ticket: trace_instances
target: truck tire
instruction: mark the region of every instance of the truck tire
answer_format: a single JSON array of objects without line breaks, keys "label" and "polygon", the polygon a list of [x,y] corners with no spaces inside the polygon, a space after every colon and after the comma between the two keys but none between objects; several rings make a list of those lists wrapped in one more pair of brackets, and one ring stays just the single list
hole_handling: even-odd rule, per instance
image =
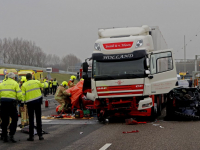
[{"label": "truck tire", "polygon": [[162,102],[161,95],[159,95],[155,96],[155,97],[157,105],[157,116],[160,116],[162,111]]},{"label": "truck tire", "polygon": [[97,118],[99,122],[105,122],[105,119],[104,114],[103,116],[101,112],[100,114],[100,110],[97,110]]},{"label": "truck tire", "polygon": [[151,106],[151,112],[150,121],[155,121],[155,120],[157,116],[157,107],[156,110],[154,105],[152,108]]}]

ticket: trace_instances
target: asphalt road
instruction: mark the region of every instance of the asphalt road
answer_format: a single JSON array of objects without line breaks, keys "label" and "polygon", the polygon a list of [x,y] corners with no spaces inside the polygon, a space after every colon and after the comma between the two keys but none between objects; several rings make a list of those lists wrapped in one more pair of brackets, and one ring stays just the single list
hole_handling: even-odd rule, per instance
[{"label": "asphalt road", "polygon": [[[165,110],[163,110],[162,115],[156,122],[150,122],[146,124],[132,125],[127,125],[123,122],[116,121],[111,123],[103,124],[98,123],[96,119],[90,120],[43,120],[43,129],[50,133],[44,135],[45,141],[39,141],[37,136],[35,136],[35,141],[33,142],[26,141],[28,134],[22,133],[18,130],[15,137],[18,142],[14,144],[12,143],[4,143],[0,140],[0,149],[4,150],[7,149],[27,149],[31,150],[33,149],[42,150],[46,149],[51,150],[96,150],[101,149],[108,147],[107,150],[132,150],[136,149],[138,150],[142,149],[157,150],[175,150],[179,149],[184,150],[192,149],[196,150],[200,149],[200,121],[163,121],[163,117],[165,116]],[[50,107],[48,108],[42,107],[43,115],[49,115],[55,113],[55,108],[57,104],[53,99],[51,95],[47,98],[50,99]],[[138,133],[129,133],[125,134],[122,132],[130,131],[134,130],[138,130]]]}]

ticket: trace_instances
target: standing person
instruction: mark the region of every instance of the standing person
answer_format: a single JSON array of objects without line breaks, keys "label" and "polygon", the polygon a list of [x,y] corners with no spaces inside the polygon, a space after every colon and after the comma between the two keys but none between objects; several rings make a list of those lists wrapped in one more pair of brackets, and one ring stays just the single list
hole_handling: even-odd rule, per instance
[{"label": "standing person", "polygon": [[74,82],[76,78],[73,74],[70,78],[70,81],[68,83],[69,88],[73,87],[74,86],[75,86]]},{"label": "standing person", "polygon": [[26,76],[27,82],[25,82],[22,86],[23,100],[24,103],[27,103],[29,119],[29,138],[26,140],[30,141],[34,141],[34,111],[36,116],[37,129],[37,133],[39,137],[39,140],[44,140],[43,136],[42,135],[42,127],[41,116],[41,112],[42,96],[40,88],[42,88],[45,86],[39,82],[41,81],[36,80],[32,80],[32,76],[29,72]]},{"label": "standing person", "polygon": [[53,80],[52,78],[49,82],[49,93],[52,94],[53,90],[52,88],[53,84]]},{"label": "standing person", "polygon": [[48,91],[48,86],[49,88],[48,84],[49,86],[48,81],[47,79],[44,83],[44,97],[47,97]]},{"label": "standing person", "polygon": [[17,82],[13,79],[15,79],[15,75],[13,72],[9,72],[11,73],[8,73],[8,79],[2,83],[0,85],[0,89],[1,107],[2,127],[2,135],[4,142],[8,142],[7,132],[7,128],[9,123],[9,117],[11,117],[12,121],[10,125],[10,131],[9,135],[10,139],[14,144],[16,141],[14,138],[15,133],[16,131],[18,118],[17,105],[17,100],[20,100],[20,102],[23,98],[22,93]]},{"label": "standing person", "polygon": [[[28,115],[27,105],[25,103],[22,108],[21,106],[19,109],[19,110],[21,118],[21,126],[23,129],[24,126],[29,124],[29,120]],[[22,85],[27,81],[25,76],[22,76],[20,84],[20,90],[22,86]]]},{"label": "standing person", "polygon": [[46,76],[43,81],[46,82],[47,78]]},{"label": "standing person", "polygon": [[[50,94],[49,93],[49,85],[48,88],[46,90],[46,95]],[[48,82],[48,78],[46,77],[45,76],[44,83],[47,82],[48,84],[47,80]]]},{"label": "standing person", "polygon": [[53,87],[53,95],[55,95],[58,84],[59,85],[55,77],[53,83],[52,89]]},{"label": "standing person", "polygon": [[78,71],[77,74],[77,79],[80,80],[80,76]]},{"label": "standing person", "polygon": [[189,83],[189,87],[192,87],[193,83],[192,77],[191,79],[190,77]]}]

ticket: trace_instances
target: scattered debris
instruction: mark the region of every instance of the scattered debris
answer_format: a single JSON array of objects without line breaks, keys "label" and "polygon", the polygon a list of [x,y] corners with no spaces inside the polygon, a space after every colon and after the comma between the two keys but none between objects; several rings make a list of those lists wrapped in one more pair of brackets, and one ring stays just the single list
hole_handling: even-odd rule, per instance
[{"label": "scattered debris", "polygon": [[159,126],[161,124],[152,124],[155,126]]},{"label": "scattered debris", "polygon": [[146,124],[146,122],[139,122],[135,120],[132,118],[128,119],[125,119],[126,125],[130,125],[139,124]]},{"label": "scattered debris", "polygon": [[126,131],[122,132],[123,134],[132,133],[138,133],[140,131],[136,130],[132,130],[134,131],[128,131],[124,132]]},{"label": "scattered debris", "polygon": [[40,117],[43,119],[49,119],[47,120],[51,119],[49,120],[58,119],[82,119],[80,120],[84,119],[82,120],[86,119],[84,120],[88,119],[92,119],[94,117],[87,117],[79,118],[75,118],[75,115],[73,114],[74,115],[70,114],[59,114],[61,115],[57,115],[45,116]]},{"label": "scattered debris", "polygon": [[161,126],[160,126],[160,128],[165,128]]}]

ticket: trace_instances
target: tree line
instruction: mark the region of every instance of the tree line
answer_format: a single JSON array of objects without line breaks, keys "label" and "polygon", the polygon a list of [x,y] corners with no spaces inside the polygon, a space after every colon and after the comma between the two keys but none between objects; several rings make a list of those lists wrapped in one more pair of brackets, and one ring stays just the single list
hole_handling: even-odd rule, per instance
[{"label": "tree line", "polygon": [[24,65],[39,67],[52,67],[57,68],[61,70],[67,70],[69,66],[74,66],[81,63],[82,61],[73,54],[68,54],[62,57],[62,58],[54,54],[47,54],[38,46],[34,43],[34,42],[17,38],[12,39],[10,38],[3,38],[5,39],[0,39],[0,50],[1,58],[3,58],[3,62],[7,64],[11,64]]}]

